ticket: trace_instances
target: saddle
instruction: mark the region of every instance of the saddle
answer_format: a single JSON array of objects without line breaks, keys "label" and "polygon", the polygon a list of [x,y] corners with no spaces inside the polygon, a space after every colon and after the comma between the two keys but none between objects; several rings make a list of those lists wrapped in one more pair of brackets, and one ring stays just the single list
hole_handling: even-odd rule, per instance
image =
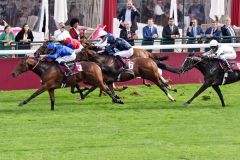
[{"label": "saddle", "polygon": [[[66,64],[68,65],[72,72],[72,75],[76,74],[82,71],[83,71],[82,66],[80,62],[67,62]],[[67,68],[64,66],[59,64],[60,69],[63,74],[67,71]]]},{"label": "saddle", "polygon": [[[240,71],[240,62],[233,61],[228,63],[230,64],[232,70],[235,71]],[[219,64],[224,71],[228,70],[227,69],[227,68],[220,59],[219,61]]]}]

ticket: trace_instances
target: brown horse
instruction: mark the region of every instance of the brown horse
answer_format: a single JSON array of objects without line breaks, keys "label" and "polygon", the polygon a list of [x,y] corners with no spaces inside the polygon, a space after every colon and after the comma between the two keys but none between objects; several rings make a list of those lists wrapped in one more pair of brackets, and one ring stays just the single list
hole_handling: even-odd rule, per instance
[{"label": "brown horse", "polygon": [[[161,80],[160,76],[158,72],[158,67],[157,65],[152,59],[148,58],[136,58],[132,59],[133,64],[133,71],[135,76],[133,78],[132,74],[129,74],[128,71],[119,71],[119,65],[115,60],[113,56],[105,55],[100,55],[95,52],[95,51],[87,49],[88,48],[83,48],[81,52],[78,54],[76,59],[82,61],[91,61],[96,63],[100,66],[103,71],[104,81],[108,84],[113,93],[113,82],[121,82],[130,80],[136,77],[141,77],[141,78],[149,80],[156,84],[167,96],[171,101],[175,101],[175,99],[167,92],[166,87],[167,87]],[[90,91],[89,91],[85,94],[89,94]]]},{"label": "brown horse", "polygon": [[[170,88],[172,87],[168,84],[169,81],[164,79],[162,75],[162,73],[161,69],[163,69],[174,73],[178,73],[179,74],[177,69],[174,69],[170,67],[165,64],[158,62],[161,61],[168,59],[168,57],[166,56],[161,57],[156,54],[151,53],[146,50],[137,48],[134,48],[133,51],[134,51],[132,56],[129,58],[131,59],[139,57],[144,58],[150,58],[156,62],[157,63],[158,63],[160,77],[165,84],[168,85],[169,89]],[[100,51],[102,49],[99,49],[90,42],[89,42],[85,40],[81,40],[81,44],[86,48],[96,51]],[[152,86],[149,83],[148,84],[144,78],[143,80],[143,84],[149,87]]]},{"label": "brown horse", "polygon": [[[12,77],[16,77],[23,73],[27,71],[31,71],[38,75],[41,78],[42,82],[42,86],[28,98],[20,103],[19,106],[22,106],[26,104],[32,99],[44,92],[48,90],[50,98],[51,104],[51,110],[54,110],[55,99],[54,90],[58,88],[61,88],[62,81],[64,76],[64,74],[57,63],[41,61],[40,59],[31,57],[26,57],[17,65],[16,69],[12,72]],[[66,86],[76,86],[77,83],[81,81],[92,86],[96,88],[98,87],[102,90],[106,92],[112,99],[114,103],[118,103],[123,104],[123,102],[119,99],[114,96],[114,95],[104,83],[103,80],[102,72],[100,68],[96,63],[90,62],[81,62],[82,70],[81,72],[77,72],[77,73],[69,77],[68,77],[67,81]]]}]

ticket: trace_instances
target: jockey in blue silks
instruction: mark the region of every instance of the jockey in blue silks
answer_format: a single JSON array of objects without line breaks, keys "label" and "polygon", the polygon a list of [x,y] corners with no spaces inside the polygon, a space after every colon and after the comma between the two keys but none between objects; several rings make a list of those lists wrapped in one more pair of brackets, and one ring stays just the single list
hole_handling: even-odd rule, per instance
[{"label": "jockey in blue silks", "polygon": [[47,50],[49,54],[45,57],[43,58],[46,60],[50,59],[54,59],[56,61],[61,65],[65,66],[67,69],[66,73],[65,74],[66,76],[70,76],[72,74],[71,70],[67,64],[65,63],[67,62],[74,61],[76,59],[76,55],[74,51],[70,48],[66,46],[62,45],[57,45],[51,42],[49,42],[47,46]]},{"label": "jockey in blue silks", "polygon": [[103,49],[110,55],[114,55],[122,64],[124,69],[128,69],[128,66],[125,61],[122,57],[129,58],[133,55],[133,49],[131,45],[125,40],[121,38],[117,38],[115,37],[111,34],[106,32],[106,31],[103,30],[99,32],[99,36],[101,39],[102,40],[94,45],[96,46]]}]

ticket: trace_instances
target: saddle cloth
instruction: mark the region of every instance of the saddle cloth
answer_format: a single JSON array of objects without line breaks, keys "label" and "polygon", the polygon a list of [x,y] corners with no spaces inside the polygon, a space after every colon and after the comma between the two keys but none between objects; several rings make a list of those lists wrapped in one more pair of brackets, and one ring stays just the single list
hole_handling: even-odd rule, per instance
[{"label": "saddle cloth", "polygon": [[[131,59],[127,58],[123,58],[128,66],[128,67],[131,71],[132,69],[133,71],[134,63]],[[117,62],[119,67],[121,67],[119,68],[123,67],[121,62],[117,59],[116,60]]]},{"label": "saddle cloth", "polygon": [[[240,71],[240,62],[230,61],[232,62],[229,62],[231,66],[231,69],[234,71]],[[225,70],[226,70],[227,67],[221,62],[223,61],[219,61],[219,63],[222,69]]]},{"label": "saddle cloth", "polygon": [[[71,62],[67,63],[67,64],[71,70],[73,75],[74,74],[75,74],[80,72],[84,70],[83,69],[82,66],[80,62]],[[59,65],[60,69],[62,73],[65,73],[67,69],[66,68],[65,66],[61,65]]]}]

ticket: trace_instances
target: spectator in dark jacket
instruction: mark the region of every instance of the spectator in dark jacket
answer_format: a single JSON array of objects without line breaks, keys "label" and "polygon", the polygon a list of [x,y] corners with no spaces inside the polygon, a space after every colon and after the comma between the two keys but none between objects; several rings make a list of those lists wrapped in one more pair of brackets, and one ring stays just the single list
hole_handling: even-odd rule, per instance
[{"label": "spectator in dark jacket", "polygon": [[[162,44],[173,44],[175,43],[175,39],[179,37],[180,35],[178,27],[173,23],[175,23],[173,18],[169,18],[168,22],[168,26],[167,24],[163,29],[162,36],[164,39],[162,40]],[[162,52],[172,52],[175,50],[171,49],[165,49],[167,50],[162,50]]]},{"label": "spectator in dark jacket", "polygon": [[120,28],[124,28],[124,22],[127,21],[131,21],[132,25],[132,30],[133,28],[134,32],[138,29],[136,17],[137,19],[137,16],[140,16],[140,13],[139,12],[135,7],[132,2],[132,1],[129,0],[127,3],[127,8],[121,10],[120,14],[117,17],[121,23],[119,27]]},{"label": "spectator in dark jacket", "polygon": [[[22,50],[26,49],[30,49],[30,44],[33,40],[34,38],[32,32],[29,27],[29,25],[25,23],[22,28],[20,32],[16,35],[15,40],[17,43],[18,41],[17,48],[17,49],[21,49],[19,50],[24,49]],[[25,55],[18,55],[18,57],[22,57]]]},{"label": "spectator in dark jacket", "polygon": [[[218,22],[216,21],[212,21],[211,26],[212,27],[207,28],[206,32],[205,33],[206,38],[205,43],[209,43],[210,41],[214,39],[218,41],[219,43],[221,40],[221,32],[218,28]],[[211,49],[209,48],[205,48],[205,52],[209,51]]]},{"label": "spectator in dark jacket", "polygon": [[[154,22],[152,18],[149,18],[147,23],[149,24],[143,28],[143,40],[142,45],[153,45],[154,41],[154,39],[158,38],[159,36],[157,30],[158,29],[154,26]],[[150,52],[153,50],[147,50]]]},{"label": "spectator in dark jacket", "polygon": [[124,25],[126,26],[120,31],[120,38],[122,38],[126,40],[130,44],[133,46],[134,46],[134,40],[136,37],[135,31],[131,28],[131,23],[130,21],[126,21]]},{"label": "spectator in dark jacket", "polygon": [[[204,33],[201,27],[199,25],[198,27],[197,19],[193,19],[191,22],[191,24],[187,30],[187,36],[189,37],[188,42],[188,44],[202,43],[202,40],[201,39],[204,35]],[[189,51],[187,52],[200,52],[200,48],[191,48],[187,50]]]},{"label": "spectator in dark jacket", "polygon": [[[236,38],[232,38],[235,37],[236,37],[236,33],[232,25],[231,24],[231,18],[229,17],[228,16],[225,20],[225,24],[221,29],[223,38],[222,43],[234,43],[236,42]],[[228,37],[229,38],[224,38],[224,36],[231,36],[230,38]]]}]

